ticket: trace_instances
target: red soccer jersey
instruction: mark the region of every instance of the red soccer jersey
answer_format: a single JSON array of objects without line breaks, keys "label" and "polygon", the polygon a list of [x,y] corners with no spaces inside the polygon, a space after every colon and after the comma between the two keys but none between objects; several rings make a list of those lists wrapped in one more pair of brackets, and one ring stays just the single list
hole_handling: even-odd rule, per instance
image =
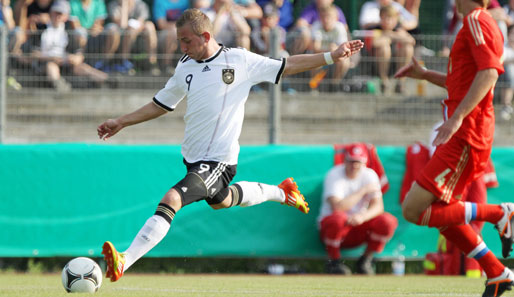
[{"label": "red soccer jersey", "polygon": [[[484,8],[476,8],[463,19],[463,27],[459,32],[452,48],[448,65],[446,84],[449,98],[443,101],[443,111],[445,120],[452,115],[467,93],[478,71],[493,68],[500,74],[504,72],[502,63],[503,47],[503,37],[495,21]],[[459,130],[455,133],[455,137],[463,139],[477,149],[486,149],[491,147],[493,139],[494,127],[494,110],[492,102],[494,88],[492,88],[473,110],[466,116]]]}]

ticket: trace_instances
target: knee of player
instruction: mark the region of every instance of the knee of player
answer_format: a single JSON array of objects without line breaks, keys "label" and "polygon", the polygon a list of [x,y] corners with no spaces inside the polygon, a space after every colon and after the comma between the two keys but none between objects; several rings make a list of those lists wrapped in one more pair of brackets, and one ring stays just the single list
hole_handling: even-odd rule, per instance
[{"label": "knee of player", "polygon": [[414,208],[410,207],[409,204],[404,202],[402,205],[402,214],[405,219],[409,222],[413,223],[417,223],[419,216]]},{"label": "knee of player", "polygon": [[167,192],[163,198],[161,199],[161,203],[167,204],[168,205],[176,211],[178,211],[182,206],[182,199],[180,195],[176,190],[172,189],[171,190]]}]

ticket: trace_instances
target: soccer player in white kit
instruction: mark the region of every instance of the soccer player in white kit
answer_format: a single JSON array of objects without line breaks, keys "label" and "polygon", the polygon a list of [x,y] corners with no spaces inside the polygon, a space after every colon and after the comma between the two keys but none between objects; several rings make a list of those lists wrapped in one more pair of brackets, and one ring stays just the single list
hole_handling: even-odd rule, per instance
[{"label": "soccer player in white kit", "polygon": [[292,56],[286,59],[274,59],[261,56],[240,48],[227,48],[215,41],[212,34],[212,25],[207,16],[198,9],[187,9],[177,21],[177,35],[184,55],[179,61],[174,75],[170,78],[165,87],[154,96],[153,101],[133,112],[104,122],[97,129],[100,139],[106,139],[114,135],[125,127],[153,119],[173,110],[182,99],[187,98],[187,108],[185,116],[185,134],[181,150],[187,170],[186,176],[169,190],[161,200],[154,215],[148,219],[126,251],[120,254],[108,240],[103,246],[103,252],[107,265],[106,277],[116,282],[129,267],[161,241],[167,233],[176,212],[186,205],[203,199],[214,209],[228,208],[239,205],[244,207],[258,204],[267,201],[275,201],[295,207],[304,213],[308,213],[309,208],[293,179],[289,177],[277,186],[253,182],[239,182],[228,186],[235,175],[239,151],[238,139],[241,131],[244,115],[244,106],[252,86],[265,81],[278,83],[282,75],[289,75],[313,69],[339,60],[348,58],[362,48],[363,44],[359,39],[343,43],[335,51],[324,53]]}]

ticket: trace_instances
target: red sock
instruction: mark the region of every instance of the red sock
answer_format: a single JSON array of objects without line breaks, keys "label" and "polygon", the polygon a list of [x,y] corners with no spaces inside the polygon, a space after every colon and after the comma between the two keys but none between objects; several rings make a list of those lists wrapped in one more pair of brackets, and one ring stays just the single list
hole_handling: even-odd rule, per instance
[{"label": "red sock", "polygon": [[467,224],[466,217],[470,220],[475,221],[486,221],[495,224],[503,217],[503,209],[498,205],[470,203],[467,203],[469,213],[466,213],[465,203],[459,202],[449,204],[445,204],[441,202],[435,202],[427,208],[421,215],[417,223],[419,225],[427,225],[430,227],[443,227],[463,224]]},{"label": "red sock", "polygon": [[503,217],[504,213],[503,209],[500,205],[482,204],[476,204],[477,208],[477,211],[475,220],[480,221],[486,221],[495,224]]},{"label": "red sock", "polygon": [[451,241],[467,256],[471,256],[478,261],[480,265],[484,270],[488,278],[493,278],[499,276],[504,270],[504,266],[487,247],[480,237],[475,232],[469,224],[464,225],[450,226],[441,232],[447,239]]},{"label": "red sock", "polygon": [[427,225],[430,227],[441,227],[459,225],[465,223],[465,208],[463,202],[458,202],[450,204],[446,204],[442,202],[434,202],[423,212],[418,220],[417,225]]}]

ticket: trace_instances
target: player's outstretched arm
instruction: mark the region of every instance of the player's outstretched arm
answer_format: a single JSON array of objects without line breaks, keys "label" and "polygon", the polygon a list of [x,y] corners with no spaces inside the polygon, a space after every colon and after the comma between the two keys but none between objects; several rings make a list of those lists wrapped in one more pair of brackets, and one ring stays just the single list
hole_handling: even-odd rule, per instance
[{"label": "player's outstretched arm", "polygon": [[116,134],[125,127],[136,124],[156,118],[168,112],[167,111],[159,107],[152,102],[151,102],[131,113],[127,114],[115,119],[109,119],[100,125],[98,126],[97,130],[99,138],[105,140]]},{"label": "player's outstretched arm", "polygon": [[331,64],[336,61],[348,58],[359,51],[363,46],[363,42],[359,40],[353,40],[346,42],[342,43],[337,49],[331,52],[324,53],[310,54],[304,54],[291,56],[287,59],[286,64],[283,75],[290,75],[298,73],[317,68],[324,65]]},{"label": "player's outstretched arm", "polygon": [[446,75],[447,74],[427,69],[420,65],[416,58],[413,57],[411,63],[401,68],[396,72],[394,76],[395,78],[408,77],[416,79],[426,80],[434,84],[443,88],[446,88]]}]

